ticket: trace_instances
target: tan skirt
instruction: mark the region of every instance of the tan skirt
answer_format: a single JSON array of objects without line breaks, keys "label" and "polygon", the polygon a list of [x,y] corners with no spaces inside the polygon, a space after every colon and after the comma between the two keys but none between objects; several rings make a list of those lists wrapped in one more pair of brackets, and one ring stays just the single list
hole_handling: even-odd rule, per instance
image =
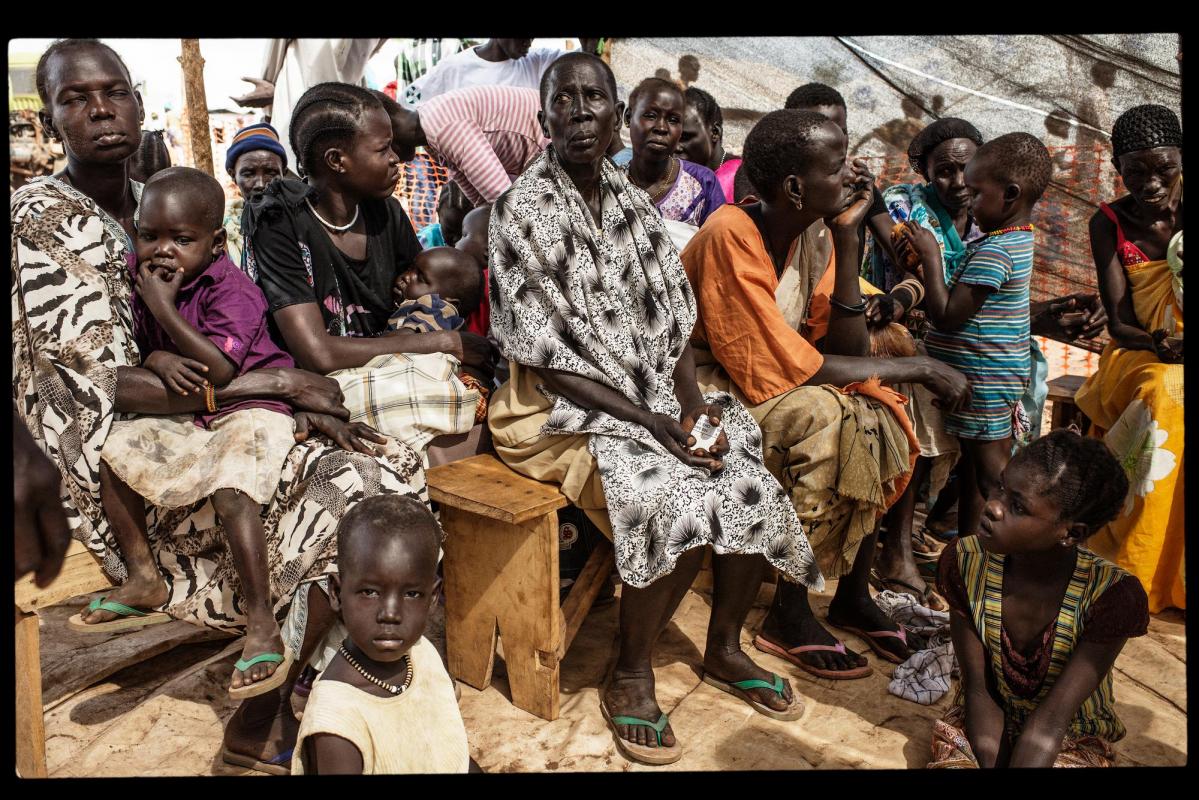
[{"label": "tan skirt", "polygon": [[526,477],[558,485],[563,494],[577,507],[581,509],[610,541],[613,536],[597,462],[588,447],[589,434],[542,436],[540,432],[548,417],[553,404],[537,388],[537,376],[525,367],[510,361],[510,378],[491,397],[488,422],[497,454],[507,466]]},{"label": "tan skirt", "polygon": [[196,426],[193,415],[145,416],[125,421],[114,421],[101,453],[102,458],[119,478],[151,504],[165,508],[181,508],[211,496],[219,489],[236,489],[264,505],[270,502],[278,487],[282,467],[295,442],[293,417],[268,409],[250,408],[236,411],[213,421],[210,431]]},{"label": "tan skirt", "polygon": [[743,403],[762,429],[764,464],[788,493],[825,578],[837,578],[849,572],[862,540],[873,532],[878,520],[903,489],[911,472],[911,454],[908,437],[890,409],[880,401],[859,394],[845,394],[830,386],[800,386],[756,406],[749,404],[708,350],[695,347],[696,375],[701,391],[729,391]]}]

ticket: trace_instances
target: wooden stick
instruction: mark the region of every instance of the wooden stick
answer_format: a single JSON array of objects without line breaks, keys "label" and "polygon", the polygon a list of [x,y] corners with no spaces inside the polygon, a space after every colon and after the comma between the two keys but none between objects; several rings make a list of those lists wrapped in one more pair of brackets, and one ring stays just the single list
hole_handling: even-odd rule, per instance
[{"label": "wooden stick", "polygon": [[182,54],[179,59],[183,70],[189,127],[189,135],[192,162],[195,167],[214,176],[206,97],[203,76],[204,61],[200,52],[198,39],[182,39]]}]

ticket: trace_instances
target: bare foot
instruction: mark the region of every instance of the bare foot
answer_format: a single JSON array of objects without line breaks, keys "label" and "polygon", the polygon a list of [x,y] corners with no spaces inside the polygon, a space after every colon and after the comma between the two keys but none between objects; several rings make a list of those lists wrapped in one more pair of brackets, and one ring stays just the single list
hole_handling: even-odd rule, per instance
[{"label": "bare foot", "polygon": [[[601,700],[611,717],[628,716],[646,720],[651,723],[656,723],[663,713],[656,701],[654,676],[651,668],[644,671],[622,671],[618,669],[613,672],[610,683]],[[619,737],[631,743],[649,747],[658,747],[658,735],[646,725],[617,725],[616,727]],[[675,743],[675,738],[669,723],[661,734],[662,747],[672,747]]]}]

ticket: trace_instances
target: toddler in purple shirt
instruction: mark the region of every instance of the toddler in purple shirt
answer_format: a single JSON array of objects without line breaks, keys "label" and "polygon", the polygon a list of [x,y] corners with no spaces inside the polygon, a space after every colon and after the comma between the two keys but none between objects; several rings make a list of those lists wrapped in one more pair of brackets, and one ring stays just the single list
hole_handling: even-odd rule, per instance
[{"label": "toddler in purple shirt", "polygon": [[118,615],[117,624],[145,615],[143,610],[173,603],[148,545],[145,502],[163,509],[188,508],[208,498],[221,525],[241,588],[240,602],[225,607],[245,609],[247,637],[229,689],[233,697],[253,696],[274,689],[285,680],[293,656],[284,645],[274,615],[261,510],[275,492],[285,460],[294,445],[294,421],[286,404],[252,399],[216,409],[214,390],[254,369],[295,366],[291,358],[274,344],[267,331],[267,305],[261,290],[225,255],[224,196],[218,181],[198,170],[179,167],[160,171],[147,182],[140,203],[134,271],[134,333],[146,369],[156,373],[171,390],[181,394],[204,393],[208,413],[182,416],[143,416],[114,422],[104,445],[100,470],[101,501],[130,574],[111,602],[102,602],[80,618],[77,629],[110,630],[114,623],[101,622],[105,611]]}]

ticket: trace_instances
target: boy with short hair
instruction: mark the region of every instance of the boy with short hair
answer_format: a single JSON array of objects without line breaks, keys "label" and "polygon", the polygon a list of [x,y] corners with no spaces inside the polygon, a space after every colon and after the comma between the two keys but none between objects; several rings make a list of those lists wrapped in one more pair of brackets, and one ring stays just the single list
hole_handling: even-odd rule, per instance
[{"label": "boy with short hair", "polygon": [[414,497],[392,494],[367,497],[345,513],[336,529],[339,573],[331,578],[332,600],[348,633],[336,656],[314,685],[298,732],[291,774],[387,774],[468,772],[470,760],[466,734],[451,680],[435,648],[423,635],[439,581],[436,571],[442,533],[430,510]]},{"label": "boy with short hair", "polygon": [[1009,133],[984,144],[967,166],[965,180],[972,195],[971,212],[986,235],[972,246],[966,258],[946,282],[940,250],[932,234],[919,226],[905,226],[899,249],[915,248],[924,264],[925,310],[934,327],[925,338],[929,354],[960,370],[972,382],[971,406],[945,416],[946,431],[961,438],[964,469],[958,528],[962,537],[977,533],[984,498],[992,493],[1011,454],[1013,437],[1021,439],[1029,426],[1019,401],[1031,376],[1029,290],[1033,264],[1033,227],[1030,221],[1033,207],[1044,192],[1052,172],[1051,158],[1043,144],[1029,133]]}]

